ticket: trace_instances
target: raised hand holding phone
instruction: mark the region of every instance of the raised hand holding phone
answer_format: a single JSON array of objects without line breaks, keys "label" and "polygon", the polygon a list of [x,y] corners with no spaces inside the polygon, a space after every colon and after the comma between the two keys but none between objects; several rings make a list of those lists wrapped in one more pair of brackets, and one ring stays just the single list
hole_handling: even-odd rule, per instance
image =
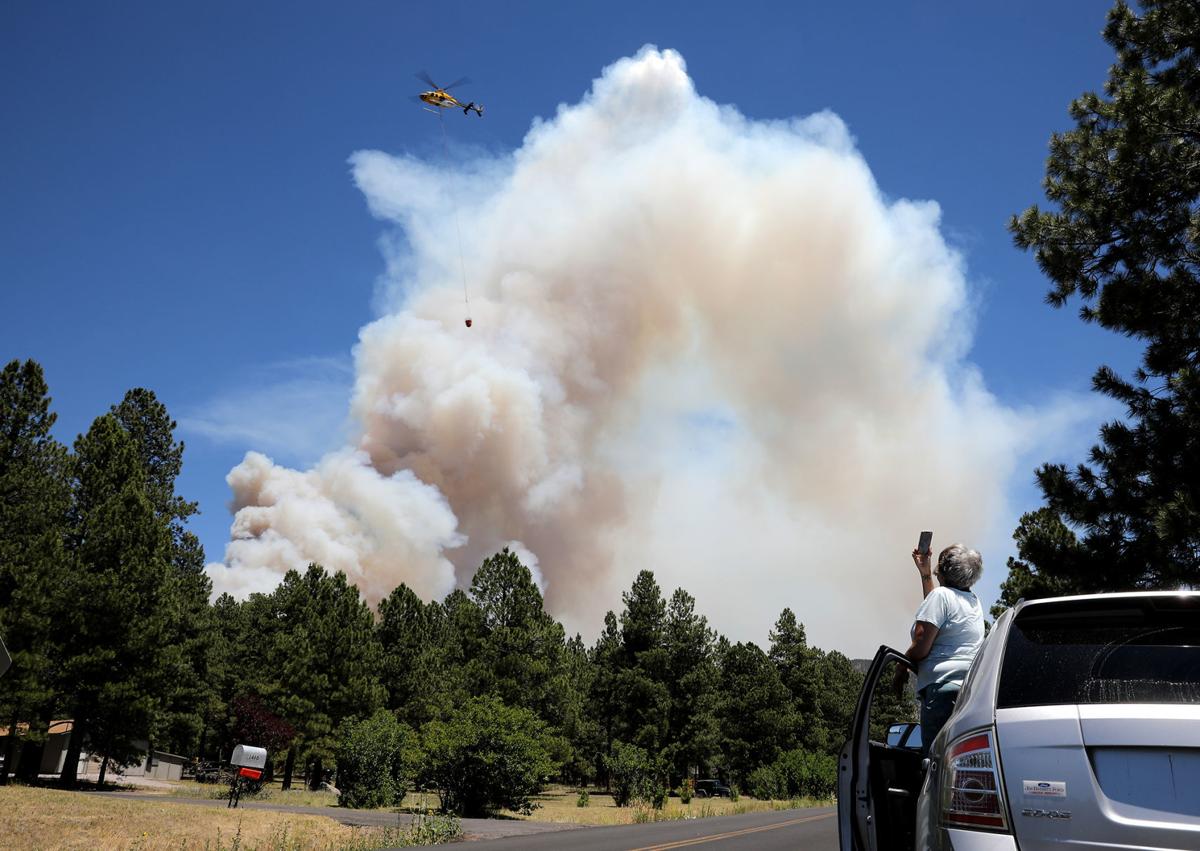
[{"label": "raised hand holding phone", "polygon": [[922,583],[923,596],[928,596],[933,587],[931,560],[931,553],[932,531],[921,531],[918,544],[911,554],[920,575]]}]

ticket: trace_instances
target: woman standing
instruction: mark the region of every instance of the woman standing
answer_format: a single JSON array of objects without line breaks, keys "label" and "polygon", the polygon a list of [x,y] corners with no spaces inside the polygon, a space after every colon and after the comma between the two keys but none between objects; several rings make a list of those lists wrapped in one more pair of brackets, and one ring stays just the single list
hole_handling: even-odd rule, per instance
[{"label": "woman standing", "polygon": [[[912,556],[920,574],[925,598],[915,615],[907,657],[916,667],[923,751],[927,752],[934,739],[950,716],[966,675],[984,638],[984,622],[981,602],[970,589],[982,575],[982,559],[979,553],[960,544],[953,544],[940,552],[936,568],[931,570],[931,553],[914,550]],[[934,575],[940,584],[934,585]]]}]

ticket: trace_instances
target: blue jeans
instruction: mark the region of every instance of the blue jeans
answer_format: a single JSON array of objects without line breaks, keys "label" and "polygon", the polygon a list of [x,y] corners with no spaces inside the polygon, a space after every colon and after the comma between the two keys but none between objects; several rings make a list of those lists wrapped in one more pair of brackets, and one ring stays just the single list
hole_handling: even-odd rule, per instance
[{"label": "blue jeans", "polygon": [[919,694],[922,747],[923,754],[927,754],[934,739],[944,726],[954,709],[962,684],[955,681],[945,681],[926,686]]}]

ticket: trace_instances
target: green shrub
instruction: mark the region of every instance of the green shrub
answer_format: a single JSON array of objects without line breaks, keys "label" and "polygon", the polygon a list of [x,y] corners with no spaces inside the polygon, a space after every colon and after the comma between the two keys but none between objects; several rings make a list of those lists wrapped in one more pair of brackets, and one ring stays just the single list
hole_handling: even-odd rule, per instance
[{"label": "green shrub", "polygon": [[[358,832],[347,844],[341,843],[336,847],[341,851],[379,851],[389,849],[432,846],[456,842],[462,839],[461,825],[455,816],[436,813],[422,807],[417,809],[407,824],[398,816],[396,826],[384,826],[381,830]],[[288,844],[277,842],[274,836],[269,846],[256,845],[254,851],[298,851],[309,846],[293,838]],[[215,851],[239,851],[237,846],[227,849],[219,846]]]},{"label": "green shrub", "polygon": [[804,786],[800,793],[813,798],[830,798],[835,794],[837,786],[838,764],[837,758],[831,755],[822,753],[809,753],[808,769]]},{"label": "green shrub", "polygon": [[369,718],[349,725],[343,731],[337,753],[339,798],[339,806],[355,808],[378,808],[398,805],[404,798],[412,760],[411,752],[415,745],[413,732],[389,711],[381,711]]},{"label": "green shrub", "polygon": [[427,785],[437,790],[444,810],[468,816],[482,816],[500,809],[509,809],[527,814],[533,811],[532,796],[541,790],[543,780],[557,769],[550,756],[551,738],[543,722],[528,710],[508,706],[496,697],[475,697],[452,712],[445,720],[430,721],[422,729],[425,762],[422,778]]},{"label": "green shrub", "polygon": [[644,787],[645,798],[655,810],[662,810],[664,807],[668,798],[668,790],[666,785],[656,779],[649,781]]},{"label": "green shrub", "polygon": [[449,843],[461,838],[462,833],[460,821],[452,815],[438,814],[423,807],[417,811],[402,837],[404,844],[412,846],[422,846]]},{"label": "green shrub", "polygon": [[577,807],[582,808],[587,808],[590,803],[590,796],[588,791],[585,787],[578,790]]},{"label": "green shrub", "polygon": [[614,741],[611,755],[605,759],[616,805],[624,808],[635,800],[644,801],[659,810],[665,805],[668,790],[661,780],[661,765],[642,748]]},{"label": "green shrub", "polygon": [[690,778],[683,780],[679,788],[679,795],[681,802],[685,805],[689,805],[692,799],[694,792],[694,781]]},{"label": "green shrub", "polygon": [[760,800],[777,800],[786,798],[789,794],[784,778],[777,764],[761,766],[751,771],[747,778],[747,791],[751,796]]},{"label": "green shrub", "polygon": [[747,779],[747,789],[754,797],[780,799],[806,797],[821,799],[831,797],[835,791],[837,779],[837,759],[827,754],[811,752],[801,749],[794,749],[781,754],[773,764],[753,770]]},{"label": "green shrub", "polygon": [[731,802],[736,802],[739,800],[740,796],[738,787],[735,785],[730,785],[730,798]]}]

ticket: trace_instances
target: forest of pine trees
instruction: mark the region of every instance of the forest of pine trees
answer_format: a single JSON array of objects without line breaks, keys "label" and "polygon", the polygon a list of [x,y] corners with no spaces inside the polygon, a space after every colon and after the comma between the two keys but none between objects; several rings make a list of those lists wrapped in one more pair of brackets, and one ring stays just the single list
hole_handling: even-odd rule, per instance
[{"label": "forest of pine trees", "polygon": [[[168,412],[151,391],[134,389],[67,448],[53,438],[49,392],[38,363],[12,361],[0,378],[0,630],[15,660],[0,693],[0,725],[10,729],[0,783],[8,780],[8,765],[29,774],[41,743],[51,720],[73,719],[76,731],[61,782],[71,785],[82,739],[113,768],[140,759],[137,742],[200,760],[225,760],[236,743],[265,745],[271,753],[271,771],[286,787],[302,779],[314,787],[329,777],[381,776],[363,800],[396,800],[416,784],[440,791],[451,807],[466,812],[519,806],[546,781],[625,788],[647,799],[696,777],[719,777],[751,793],[831,795],[836,754],[847,734],[862,676],[843,654],[811,647],[795,613],[785,608],[770,632],[770,647],[730,642],[712,629],[685,588],[663,593],[650,569],[639,572],[591,646],[548,615],[530,571],[507,549],[482,562],[468,587],[428,602],[401,584],[373,611],[345,576],[316,565],[286,575],[274,591],[237,601],[225,594],[212,601],[201,548],[185,524],[198,507],[175,492],[184,450]],[[512,764],[527,767],[502,790],[450,789],[438,778],[489,749],[513,748]]]}]

